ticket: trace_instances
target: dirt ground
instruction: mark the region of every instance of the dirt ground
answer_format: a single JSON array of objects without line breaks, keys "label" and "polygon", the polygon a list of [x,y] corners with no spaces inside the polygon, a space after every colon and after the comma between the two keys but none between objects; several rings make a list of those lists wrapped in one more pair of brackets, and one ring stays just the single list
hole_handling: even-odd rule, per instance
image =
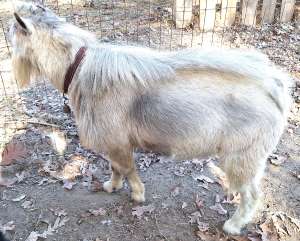
[{"label": "dirt ground", "polygon": [[[0,228],[10,240],[100,241],[160,241],[164,240],[181,241],[199,240],[208,241],[296,241],[300,240],[300,86],[299,78],[300,66],[300,39],[299,32],[293,24],[278,24],[255,30],[239,26],[228,29],[220,38],[231,47],[254,47],[262,50],[277,64],[289,71],[296,81],[296,87],[291,90],[295,101],[289,117],[289,123],[276,151],[268,160],[265,177],[262,184],[264,195],[257,216],[243,231],[242,235],[238,237],[226,236],[221,230],[223,224],[235,211],[239,196],[225,197],[222,187],[224,181],[217,171],[218,160],[211,159],[203,160],[185,160],[176,162],[155,153],[136,152],[136,163],[146,189],[146,201],[143,205],[130,202],[130,191],[127,183],[121,191],[109,195],[101,190],[102,183],[109,179],[110,170],[106,158],[81,147],[72,115],[63,112],[63,100],[61,95],[48,84],[43,81],[21,92],[16,92],[15,83],[10,79],[9,56],[8,51],[0,48],[0,71],[3,84],[0,97],[1,137],[1,149],[6,146],[6,150],[19,153],[23,157],[0,168]],[[149,45],[164,46],[159,40],[161,36],[152,36],[153,42]],[[105,41],[123,39],[123,35],[115,33],[114,38],[105,36]],[[187,37],[191,30],[185,30]]]}]

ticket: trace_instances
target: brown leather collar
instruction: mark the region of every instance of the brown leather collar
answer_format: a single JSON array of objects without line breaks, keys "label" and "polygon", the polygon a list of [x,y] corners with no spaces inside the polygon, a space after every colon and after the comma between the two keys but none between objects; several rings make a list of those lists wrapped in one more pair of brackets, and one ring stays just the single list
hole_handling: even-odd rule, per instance
[{"label": "brown leather collar", "polygon": [[83,47],[80,48],[76,54],[74,62],[70,65],[65,75],[64,82],[64,87],[63,92],[65,95],[68,91],[69,85],[70,85],[72,81],[76,71],[83,58],[85,57],[85,53],[87,48],[83,46]]}]

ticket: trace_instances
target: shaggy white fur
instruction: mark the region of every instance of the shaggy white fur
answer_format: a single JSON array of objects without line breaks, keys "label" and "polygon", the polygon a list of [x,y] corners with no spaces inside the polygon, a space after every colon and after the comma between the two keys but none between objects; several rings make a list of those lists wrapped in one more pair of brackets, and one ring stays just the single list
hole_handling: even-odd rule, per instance
[{"label": "shaggy white fur", "polygon": [[230,190],[241,192],[241,202],[233,217],[224,224],[224,231],[237,235],[243,226],[251,220],[260,195],[259,184],[263,174],[267,157],[275,148],[284,129],[291,101],[288,91],[290,84],[289,77],[270,63],[266,56],[255,51],[215,49],[190,49],[173,52],[159,52],[148,48],[100,44],[93,35],[70,24],[47,9],[40,7],[22,4],[15,11],[21,15],[15,14],[16,21],[11,28],[11,39],[13,47],[13,69],[17,80],[23,85],[29,84],[31,79],[40,76],[49,79],[58,90],[63,91],[64,77],[78,50],[82,45],[87,47],[86,55],[73,79],[68,92],[70,100],[78,126],[81,144],[98,151],[106,152],[110,156],[113,173],[110,180],[104,184],[105,191],[111,192],[121,188],[126,176],[132,189],[132,198],[137,201],[144,201],[144,186],[137,174],[132,154],[136,147],[157,151],[173,156],[178,159],[198,158],[204,156],[217,156],[221,159],[222,167],[228,179]]}]

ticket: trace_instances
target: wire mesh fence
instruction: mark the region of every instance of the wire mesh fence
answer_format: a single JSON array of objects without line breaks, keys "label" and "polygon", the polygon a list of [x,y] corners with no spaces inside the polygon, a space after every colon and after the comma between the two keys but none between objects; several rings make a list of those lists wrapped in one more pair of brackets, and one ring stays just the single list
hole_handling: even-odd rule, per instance
[{"label": "wire mesh fence", "polygon": [[[222,46],[237,47],[253,45],[254,40],[259,39],[263,32],[268,31],[268,37],[272,38],[273,29],[267,29],[273,23],[287,22],[297,20],[299,15],[298,10],[300,1],[255,0],[251,1],[213,0],[169,0],[165,1],[155,0],[106,0],[102,1],[90,0],[48,0],[44,1],[36,1],[50,8],[60,16],[80,27],[95,33],[99,41],[141,45],[159,49],[175,49],[187,47],[206,46]],[[51,134],[56,133],[63,135],[69,149],[64,154],[70,156],[74,149],[91,157],[86,150],[80,148],[75,125],[70,115],[63,112],[63,100],[61,95],[48,84],[46,80],[40,81],[32,88],[21,92],[11,73],[10,60],[10,48],[8,31],[13,1],[0,2],[0,78],[1,82],[0,93],[0,135],[1,151],[6,144],[14,139],[22,142],[31,150],[35,150],[29,158],[37,160],[49,157],[59,159],[58,151],[61,144],[55,142],[56,147],[52,149],[41,145],[43,141],[52,143]],[[290,41],[297,41],[295,24],[288,24],[286,33],[291,36]],[[247,32],[247,37],[243,37],[243,32]],[[290,42],[280,44],[289,44]]]}]

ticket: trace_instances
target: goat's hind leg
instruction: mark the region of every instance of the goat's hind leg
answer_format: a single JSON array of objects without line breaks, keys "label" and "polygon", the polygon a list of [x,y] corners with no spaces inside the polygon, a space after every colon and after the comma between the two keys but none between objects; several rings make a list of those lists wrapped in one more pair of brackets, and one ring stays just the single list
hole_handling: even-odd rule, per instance
[{"label": "goat's hind leg", "polygon": [[225,222],[224,226],[223,227],[224,231],[228,233],[237,235],[240,234],[242,228],[251,221],[253,216],[255,213],[259,199],[259,190],[252,184],[248,184],[250,185],[245,185],[240,188],[239,192],[241,196],[240,204],[239,204],[238,208],[231,218]]},{"label": "goat's hind leg", "polygon": [[260,194],[259,184],[264,170],[265,160],[263,160],[260,162],[255,161],[251,163],[252,162],[242,160],[244,161],[229,161],[230,163],[225,163],[225,170],[228,180],[230,189],[236,191],[240,193],[241,197],[240,203],[236,211],[230,219],[226,221],[223,227],[224,231],[231,234],[240,234],[242,228],[251,221],[254,215],[260,199],[261,193]]}]

